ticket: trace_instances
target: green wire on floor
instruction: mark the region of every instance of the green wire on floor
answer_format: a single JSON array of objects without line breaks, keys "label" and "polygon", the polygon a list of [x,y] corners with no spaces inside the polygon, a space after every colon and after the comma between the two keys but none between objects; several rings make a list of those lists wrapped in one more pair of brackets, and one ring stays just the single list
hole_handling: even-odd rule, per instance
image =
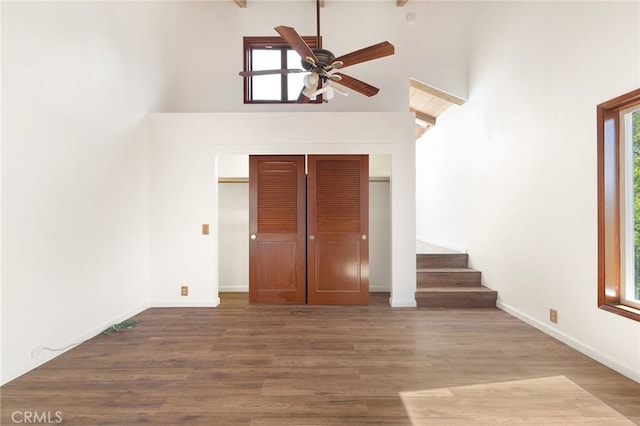
[{"label": "green wire on floor", "polygon": [[109,327],[103,331],[103,334],[108,335],[113,331],[119,331],[123,329],[133,328],[137,323],[136,321],[124,321],[113,325]]}]

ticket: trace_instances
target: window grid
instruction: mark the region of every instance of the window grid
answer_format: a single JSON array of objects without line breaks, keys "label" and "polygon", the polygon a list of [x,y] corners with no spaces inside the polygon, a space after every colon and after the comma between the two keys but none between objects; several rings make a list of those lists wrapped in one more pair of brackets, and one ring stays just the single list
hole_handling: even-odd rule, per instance
[{"label": "window grid", "polygon": [[[288,53],[292,50],[288,44],[280,37],[244,37],[243,44],[244,70],[249,71],[253,69],[253,51],[263,49],[276,50],[280,53],[280,68],[290,68],[294,67],[301,68],[299,62],[293,66],[288,62]],[[294,100],[289,98],[289,87],[291,84],[296,85],[295,90],[292,86],[291,91],[298,94],[302,88],[302,83],[298,84],[302,78],[288,78],[291,76],[300,76],[304,74],[281,74],[279,79],[280,83],[280,99],[254,99],[253,93],[256,91],[256,85],[268,80],[259,80],[255,77],[248,77],[244,78],[244,104],[266,104],[297,103],[297,94]],[[317,47],[317,41],[316,37],[304,36],[303,39],[311,49]],[[309,101],[309,103],[321,103],[321,98]]]}]

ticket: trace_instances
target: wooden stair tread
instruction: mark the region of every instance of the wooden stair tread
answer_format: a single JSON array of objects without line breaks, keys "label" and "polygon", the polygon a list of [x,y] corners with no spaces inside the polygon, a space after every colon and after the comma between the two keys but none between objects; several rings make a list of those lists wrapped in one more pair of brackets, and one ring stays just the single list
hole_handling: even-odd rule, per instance
[{"label": "wooden stair tread", "polygon": [[479,273],[480,271],[471,268],[461,267],[444,267],[442,268],[417,268],[416,270],[417,272],[436,273]]},{"label": "wooden stair tread", "polygon": [[436,268],[459,267],[468,267],[468,255],[465,253],[458,253],[454,254],[450,253],[446,254],[441,253],[437,254],[419,254],[415,255],[418,268]]},{"label": "wooden stair tread", "polygon": [[426,293],[430,292],[437,293],[443,293],[447,292],[456,293],[473,293],[492,292],[496,292],[496,291],[484,286],[474,286],[470,287],[458,286],[443,286],[439,287],[419,287],[416,289],[416,293]]},{"label": "wooden stair tread", "polygon": [[449,257],[468,257],[468,253],[416,253],[417,258],[418,257],[427,258],[433,258],[440,257],[444,258]]}]

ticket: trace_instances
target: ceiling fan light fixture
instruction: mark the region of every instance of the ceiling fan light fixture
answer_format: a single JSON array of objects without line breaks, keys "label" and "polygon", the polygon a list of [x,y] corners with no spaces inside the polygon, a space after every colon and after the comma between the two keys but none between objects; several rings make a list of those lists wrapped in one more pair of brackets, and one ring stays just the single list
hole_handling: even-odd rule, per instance
[{"label": "ceiling fan light fixture", "polygon": [[316,89],[314,87],[311,87],[303,89],[301,93],[305,96],[310,99],[316,97],[314,96],[318,96],[314,93],[316,93]]},{"label": "ceiling fan light fixture", "polygon": [[301,62],[302,66],[305,70],[310,71],[318,67],[323,68],[327,67],[335,61],[335,55],[331,52],[329,50],[316,48],[312,50],[318,60],[319,61],[309,61],[309,58],[304,58]]},{"label": "ceiling fan light fixture", "polygon": [[304,76],[303,81],[305,88],[313,88],[317,87],[319,79],[318,75],[314,73],[311,73]]},{"label": "ceiling fan light fixture", "polygon": [[332,86],[333,90],[343,96],[348,96],[348,93],[342,90],[335,86]]}]

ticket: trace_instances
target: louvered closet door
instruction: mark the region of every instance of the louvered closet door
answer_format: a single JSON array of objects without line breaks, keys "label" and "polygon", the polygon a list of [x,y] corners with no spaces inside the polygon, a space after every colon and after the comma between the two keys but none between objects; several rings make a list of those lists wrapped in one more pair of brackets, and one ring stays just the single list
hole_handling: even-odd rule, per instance
[{"label": "louvered closet door", "polygon": [[368,225],[368,183],[368,155],[339,156],[308,156],[307,224],[308,228],[307,249],[308,257],[307,262],[308,273],[307,296],[309,304],[367,304],[369,296]]},{"label": "louvered closet door", "polygon": [[250,207],[249,294],[251,303],[295,303],[304,304],[306,300],[306,226],[305,203],[306,193],[305,156],[250,156],[250,167],[249,171]]}]

